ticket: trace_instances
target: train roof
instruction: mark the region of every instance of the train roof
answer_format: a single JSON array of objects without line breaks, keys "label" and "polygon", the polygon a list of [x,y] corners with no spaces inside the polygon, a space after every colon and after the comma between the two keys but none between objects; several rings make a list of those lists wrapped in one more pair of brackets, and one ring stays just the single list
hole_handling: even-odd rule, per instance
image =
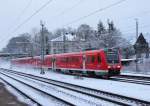
[{"label": "train roof", "polygon": [[[68,53],[54,54],[45,55],[45,57],[59,56],[72,55],[79,55],[85,53],[93,53],[97,52],[104,51],[104,49],[101,49],[97,50],[92,50],[84,51],[76,52]],[[40,56],[36,56],[32,57],[26,57],[13,59],[11,60],[19,60],[30,59],[34,58],[33,59],[37,58],[36,59],[38,58],[39,59],[42,57]]]},{"label": "train roof", "polygon": [[54,55],[54,56],[58,56],[71,55],[77,55],[85,53],[90,53],[103,51],[103,49],[99,49],[101,50],[95,50],[83,51],[77,52],[67,53],[55,54]]}]

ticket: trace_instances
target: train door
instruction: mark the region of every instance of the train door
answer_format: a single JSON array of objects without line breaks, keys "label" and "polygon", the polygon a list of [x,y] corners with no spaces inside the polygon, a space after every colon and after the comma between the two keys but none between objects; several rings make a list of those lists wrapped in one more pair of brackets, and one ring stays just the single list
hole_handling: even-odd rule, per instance
[{"label": "train door", "polygon": [[56,58],[54,58],[56,57],[52,58],[52,70],[56,70]]},{"label": "train door", "polygon": [[101,61],[102,61],[100,53],[98,53],[97,56],[97,61],[96,59],[97,63],[96,61],[97,65],[97,68],[100,69],[101,69],[101,64],[102,66]]},{"label": "train door", "polygon": [[85,65],[87,70],[95,70],[97,65],[96,62],[96,56],[93,54],[87,54],[86,57],[86,65]]},{"label": "train door", "polygon": [[87,55],[83,54],[83,60],[82,58],[83,62],[83,66],[82,64],[83,67],[84,72],[86,68],[86,56]]}]

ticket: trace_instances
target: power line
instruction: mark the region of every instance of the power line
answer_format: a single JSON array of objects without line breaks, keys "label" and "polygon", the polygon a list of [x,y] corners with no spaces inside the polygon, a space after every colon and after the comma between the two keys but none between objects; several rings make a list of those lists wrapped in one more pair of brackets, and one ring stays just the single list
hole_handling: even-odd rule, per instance
[{"label": "power line", "polygon": [[[110,5],[101,9],[99,9],[89,14],[79,18],[75,20],[70,22],[67,24],[66,24],[62,26],[67,26],[71,24],[75,23],[83,19],[95,14],[96,13],[100,11],[104,11],[102,10],[107,9],[111,7],[121,3],[121,2],[126,1],[124,0],[122,1],[120,1]],[[145,11],[136,15],[138,15],[138,16],[142,15],[143,16],[141,17],[146,16],[142,14],[149,14],[150,12],[150,11]],[[128,20],[134,17],[132,16],[131,16],[124,18],[124,19]],[[135,28],[133,28],[125,31],[130,31],[131,30]],[[130,27],[134,27],[132,26],[130,26]],[[128,27],[129,29],[129,25]],[[79,0],[79,2],[80,2],[80,1]]]},{"label": "power line", "polygon": [[21,18],[24,13],[25,15],[26,10],[27,11],[31,4],[33,0],[30,0],[26,6],[22,11],[18,17],[17,19],[20,19]]},{"label": "power line", "polygon": [[12,31],[15,32],[20,28],[31,19],[38,13],[43,9],[54,0],[49,0],[37,10],[30,16],[19,25]]},{"label": "power line", "polygon": [[[134,29],[134,25],[129,25],[131,26],[126,26],[122,27],[128,29],[123,32],[129,31],[133,29]],[[134,18],[133,16],[132,19]],[[125,21],[124,19],[123,21]],[[128,20],[128,19],[127,18],[127,20]],[[131,28],[130,29],[130,27],[131,27]]]},{"label": "power line", "polygon": [[77,3],[70,7],[61,12],[60,14],[56,15],[56,17],[62,16],[63,15],[72,10],[75,8],[85,0],[79,0]]},{"label": "power line", "polygon": [[[131,15],[133,16],[123,17],[125,18],[121,19],[121,22],[126,22],[128,20],[132,20],[136,17],[135,16],[139,18],[144,17],[145,17],[145,16],[150,14],[150,11],[143,11],[145,12],[141,12],[136,15]],[[130,26],[132,25],[128,26],[123,27],[129,29],[130,30],[126,30],[123,32],[129,31],[135,28],[133,28],[134,26],[135,25]],[[132,27],[132,29],[129,28]],[[138,17],[139,16],[141,17]]]},{"label": "power line", "polygon": [[101,8],[97,10],[86,15],[79,18],[68,23],[62,26],[67,26],[71,24],[75,23],[81,20],[93,15],[97,13],[105,10],[115,6],[122,3],[123,2],[127,0],[121,0],[119,1],[114,3],[107,6],[103,8]]},{"label": "power line", "polygon": [[8,29],[9,31],[17,20],[17,23],[19,19],[20,20],[22,16],[23,16],[30,6],[33,0],[29,0],[29,2],[27,4],[20,13],[17,17],[13,23]]},{"label": "power line", "polygon": [[[135,28],[132,28],[132,29],[124,31],[121,31],[126,33],[122,33],[125,34],[130,33],[131,31],[131,34],[134,30],[135,33]],[[145,28],[149,28],[150,27],[150,23],[149,25],[144,25],[138,28],[141,28],[139,29]],[[129,33],[129,31],[130,31],[130,32]]]},{"label": "power line", "polygon": [[[13,33],[15,32],[20,28],[31,19],[38,13],[43,9],[54,0],[48,0],[47,2],[38,9],[30,16],[19,25],[11,32]],[[7,35],[5,35],[6,37],[3,39],[2,37],[1,42],[2,40],[1,44],[4,40],[5,39],[8,38],[8,36],[11,36],[10,35],[12,34],[8,35],[7,37]]]},{"label": "power line", "polygon": [[[29,0],[29,2],[27,4],[20,13],[14,21],[11,26],[8,27],[8,30],[9,32],[14,25],[16,21],[17,23],[17,21],[21,19],[20,18],[23,16],[30,6],[33,0]],[[3,40],[7,37],[3,36],[6,37],[1,39],[3,41],[5,41]]]},{"label": "power line", "polygon": [[[129,20],[131,20],[132,18],[132,20],[137,17],[140,16],[141,17],[145,17],[145,16],[150,14],[150,11],[145,11],[138,13],[138,14],[126,17],[124,17],[121,21],[123,22]],[[136,17],[135,18],[135,16],[136,16]]]}]

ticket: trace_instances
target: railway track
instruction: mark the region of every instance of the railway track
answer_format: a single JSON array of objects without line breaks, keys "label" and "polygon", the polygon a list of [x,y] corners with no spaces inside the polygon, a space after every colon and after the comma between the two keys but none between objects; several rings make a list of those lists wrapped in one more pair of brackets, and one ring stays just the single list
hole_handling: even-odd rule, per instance
[{"label": "railway track", "polygon": [[[35,85],[37,84],[32,85],[33,83],[37,83],[41,84],[42,90],[43,91],[49,94],[49,93],[47,89],[49,89],[49,91],[53,94],[51,95],[56,95],[56,94],[52,93],[53,90],[57,91],[57,99],[58,98],[60,98],[67,101],[70,101],[70,105],[72,106],[76,105],[81,106],[85,105],[88,106],[101,106],[101,102],[102,104],[106,104],[106,103],[102,103],[102,100],[98,100],[98,99],[88,95],[84,96],[82,96],[86,94],[79,94],[79,93],[75,95],[74,92],[70,92],[74,94],[69,94],[68,92],[70,91],[65,92],[65,90],[60,90],[59,89],[60,87],[49,86],[45,83],[43,86],[41,83],[42,81],[33,80],[33,79],[26,76],[26,77],[22,75],[18,75],[13,73],[8,72],[4,71],[6,72],[2,71],[4,72],[0,72],[2,74],[10,77],[16,80],[18,80],[22,82],[23,83],[25,83],[33,81],[32,84],[27,83],[29,84],[28,85],[36,87],[34,88],[39,88]],[[17,78],[17,77],[21,77],[19,78],[26,80],[26,82],[24,82]],[[47,85],[47,88],[45,89],[42,87],[46,87]],[[66,98],[67,97],[70,99],[66,100]],[[63,94],[63,97],[60,96]],[[110,104],[109,102],[109,104],[107,103],[109,106]],[[62,89],[62,87],[60,88]]]},{"label": "railway track", "polygon": [[[39,100],[38,96],[45,95],[43,96],[47,98],[44,102],[47,100],[52,101],[54,102],[52,103],[49,105],[54,105],[59,104],[57,105],[68,106],[74,106],[73,104],[69,102],[59,98],[55,96],[43,91],[39,89],[24,82],[10,76],[4,73],[0,72],[1,75],[0,79],[1,79],[10,86],[16,90],[24,96],[29,99],[35,104],[38,106],[42,106],[44,105],[46,106],[45,102],[44,104],[41,98]],[[20,85],[18,86],[23,85],[25,89],[26,87],[27,89],[28,90],[23,89],[19,89],[19,87],[14,85],[12,82],[12,80],[16,83]],[[25,91],[29,90],[27,91],[33,91],[34,93],[28,94],[30,93]],[[35,92],[37,94],[34,94]],[[52,104],[54,103],[56,104]]]},{"label": "railway track", "polygon": [[150,82],[150,77],[146,76],[140,76],[128,75],[121,75],[118,77],[125,77],[137,79],[142,80],[149,80]]},{"label": "railway track", "polygon": [[16,87],[12,84],[1,77],[0,78],[1,80],[5,82],[3,83],[7,83],[6,84],[14,89],[20,94],[27,99],[31,100],[32,102],[33,103],[37,105],[37,106],[41,106],[41,104],[39,103],[31,97]]},{"label": "railway track", "polygon": [[[150,85],[150,77],[140,76],[126,75],[120,75],[118,76],[114,76],[109,78],[109,80],[117,81],[131,83],[145,85]],[[91,76],[79,75],[84,77],[91,78],[100,79],[100,77],[95,76]],[[66,74],[68,75],[77,76],[74,74]]]},{"label": "railway track", "polygon": [[124,75],[118,75],[120,76],[112,77],[109,79],[111,80],[123,82],[131,83],[145,85],[150,85],[150,77],[138,76]]},{"label": "railway track", "polygon": [[50,79],[45,78],[32,75],[14,71],[13,70],[3,69],[3,71],[9,74],[9,73],[25,77],[29,77],[28,78],[36,80],[42,82],[55,86],[56,86],[69,90],[80,93],[81,94],[83,94],[94,98],[97,99],[113,103],[114,104],[128,106],[134,105],[137,106],[148,106],[150,103],[150,102],[142,100],[140,100],[138,99],[125,96],[111,93],[103,91],[98,90],[85,87],[84,87],[77,85],[67,83],[63,82]]}]

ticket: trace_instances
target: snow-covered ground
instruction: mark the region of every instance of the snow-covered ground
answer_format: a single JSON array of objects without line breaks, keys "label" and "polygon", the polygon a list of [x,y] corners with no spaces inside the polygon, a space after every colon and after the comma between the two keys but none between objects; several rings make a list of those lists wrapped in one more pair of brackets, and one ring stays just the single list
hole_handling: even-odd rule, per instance
[{"label": "snow-covered ground", "polygon": [[38,106],[35,104],[30,100],[20,94],[20,93],[10,86],[9,86],[4,82],[1,80],[0,81],[0,82],[4,83],[6,88],[6,89],[12,93],[12,94],[16,96],[18,100],[25,103],[30,106]]},{"label": "snow-covered ground", "polygon": [[129,73],[133,74],[140,75],[142,74],[143,76],[143,74],[147,76],[148,74],[150,77],[150,58],[146,59],[144,58],[140,60],[138,64],[138,70],[136,70],[136,66],[135,62],[130,63],[128,66],[124,66],[123,69],[123,73],[129,74]]},{"label": "snow-covered ground", "polygon": [[[97,106],[95,105],[109,106],[107,105],[115,106],[114,104],[106,102],[106,101],[101,100],[82,94],[78,93],[73,91],[58,87],[54,85],[49,84],[32,79],[24,77],[25,76],[21,76],[21,77],[17,75],[11,74],[11,77],[19,79],[21,81],[25,82],[25,83],[30,85],[43,91],[43,92],[47,92],[47,93],[55,96],[70,102],[70,103],[74,104],[78,106],[85,106],[83,105],[90,106],[92,105]],[[47,106],[49,104],[51,106],[61,106],[65,104],[63,104],[58,102],[53,99],[48,96],[43,95],[29,87],[24,86],[24,84],[19,83],[15,81],[11,81],[13,80],[5,76],[1,75],[0,76],[5,78],[6,79],[22,91],[26,93],[36,100],[37,101],[41,103],[42,105]],[[57,104],[59,105],[56,105]]]},{"label": "snow-covered ground", "polygon": [[[122,82],[113,81],[100,79],[89,78],[77,79],[73,76],[69,75],[66,75],[49,71],[44,71],[47,72],[43,75],[40,74],[40,70],[34,69],[22,68],[17,68],[13,67],[14,70],[27,73],[48,78],[61,81],[66,82],[83,86],[92,88],[97,89],[114,93],[123,95],[140,99],[150,101],[150,86],[146,85],[142,85],[130,83]],[[1,64],[0,67],[7,68],[9,68],[10,67],[8,63],[7,64],[5,63],[6,64]]]}]

